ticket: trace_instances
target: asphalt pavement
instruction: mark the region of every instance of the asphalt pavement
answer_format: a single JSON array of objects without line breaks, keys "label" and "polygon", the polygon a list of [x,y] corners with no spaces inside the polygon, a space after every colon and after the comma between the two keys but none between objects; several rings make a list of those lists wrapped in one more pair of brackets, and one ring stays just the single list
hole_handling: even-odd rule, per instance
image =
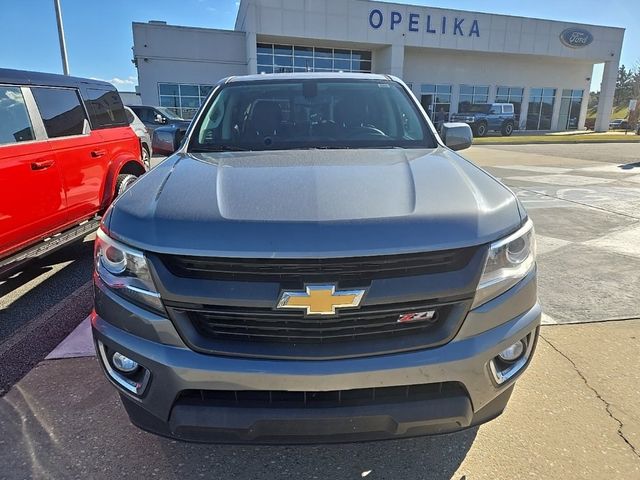
[{"label": "asphalt pavement", "polygon": [[[537,235],[540,296],[546,315],[533,365],[519,382],[505,414],[487,425],[453,435],[376,443],[296,447],[258,447],[184,444],[147,434],[130,425],[114,390],[101,375],[92,351],[85,323],[45,361],[41,361],[63,337],[84,319],[90,306],[91,240],[63,250],[6,283],[0,283],[0,383],[0,478],[131,478],[141,476],[163,478],[381,478],[398,479],[553,478],[640,479],[640,375],[640,307],[636,299],[640,296],[640,144],[600,144],[596,145],[525,145],[473,147],[463,154],[509,185],[524,203],[534,221]],[[3,397],[3,388],[14,387]]]}]

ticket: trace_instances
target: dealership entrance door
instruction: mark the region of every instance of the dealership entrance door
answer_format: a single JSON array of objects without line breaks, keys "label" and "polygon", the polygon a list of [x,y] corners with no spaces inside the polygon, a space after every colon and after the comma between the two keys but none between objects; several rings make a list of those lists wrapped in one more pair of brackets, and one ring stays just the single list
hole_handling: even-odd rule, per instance
[{"label": "dealership entrance door", "polygon": [[433,121],[434,118],[433,103],[433,99],[434,95],[430,94],[422,94],[421,97],[421,102],[422,106]]}]

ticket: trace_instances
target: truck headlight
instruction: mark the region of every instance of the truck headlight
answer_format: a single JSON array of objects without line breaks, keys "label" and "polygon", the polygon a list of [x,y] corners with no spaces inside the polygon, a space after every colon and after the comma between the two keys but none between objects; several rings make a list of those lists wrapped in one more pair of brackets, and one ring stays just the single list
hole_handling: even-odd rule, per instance
[{"label": "truck headlight", "polygon": [[141,306],[164,314],[164,308],[160,296],[155,287],[143,252],[137,250],[114,240],[107,235],[102,229],[98,229],[95,243],[94,256],[95,273],[105,286],[115,293]]},{"label": "truck headlight", "polygon": [[477,289],[472,308],[476,308],[510,289],[525,277],[535,266],[536,245],[533,224],[530,219],[519,230],[505,238],[491,244],[482,275]]}]

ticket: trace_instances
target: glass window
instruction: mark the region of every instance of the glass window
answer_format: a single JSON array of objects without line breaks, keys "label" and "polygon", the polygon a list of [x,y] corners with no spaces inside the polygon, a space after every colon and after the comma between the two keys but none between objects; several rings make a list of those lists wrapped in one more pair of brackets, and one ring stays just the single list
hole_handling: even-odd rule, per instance
[{"label": "glass window", "polygon": [[336,48],[315,47],[300,45],[271,45],[264,43],[258,43],[257,67],[259,73],[271,73],[316,71],[323,72],[341,71],[346,72],[371,72],[371,52],[364,50],[352,50]]},{"label": "glass window", "polygon": [[352,51],[352,59],[371,61],[372,57],[371,51],[361,51],[356,50]]},{"label": "glass window", "polygon": [[433,121],[438,121],[439,115],[437,114],[444,113],[445,120],[447,120],[451,111],[451,85],[439,84],[421,84],[420,88],[422,93],[421,98],[421,103]]},{"label": "glass window", "polygon": [[257,50],[257,72],[262,73],[273,73],[315,71],[371,72],[371,52],[358,50],[354,51],[347,49],[336,49],[324,47],[289,45],[274,45],[259,43]]},{"label": "glass window", "polygon": [[582,102],[583,90],[572,89],[563,89],[560,107],[558,126],[558,130],[573,130],[578,128],[579,119]]},{"label": "glass window", "polygon": [[182,97],[181,100],[181,108],[195,108],[197,109],[200,105],[200,98],[198,97]]},{"label": "glass window", "polygon": [[299,46],[294,46],[294,53],[296,57],[300,56],[309,57],[313,57],[313,47]]},{"label": "glass window", "polygon": [[515,119],[516,128],[519,124],[520,114],[522,101],[524,92],[524,88],[520,87],[508,87],[502,86],[497,88],[496,101],[498,103],[509,103],[513,105],[513,111]]},{"label": "glass window", "polygon": [[274,58],[274,65],[277,66],[293,66],[293,57],[289,56],[285,56],[275,55]]},{"label": "glass window", "polygon": [[160,105],[166,107],[172,107],[179,108],[180,106],[178,97],[168,96],[160,96]]},{"label": "glass window", "polygon": [[290,45],[273,45],[275,55],[292,55],[293,53],[293,47]]},{"label": "glass window", "polygon": [[229,83],[220,88],[201,120],[196,126],[189,149],[193,151],[260,150],[300,148],[434,148],[435,142],[418,111],[403,88],[394,82],[383,80],[326,80],[314,79],[302,80],[284,79],[286,80],[239,84]]},{"label": "glass window", "polygon": [[89,88],[86,90],[87,94],[86,105],[88,109],[93,128],[97,128],[115,126],[120,126],[128,124],[120,96],[116,90],[98,89]]},{"label": "glass window", "polygon": [[[192,118],[199,107],[204,101],[213,88],[213,85],[183,84],[176,84],[160,83],[158,87],[159,89],[159,102],[160,106],[169,108],[171,113],[180,118],[188,119]],[[257,71],[261,71],[260,65]],[[269,65],[269,69],[274,68]]]},{"label": "glass window", "polygon": [[333,56],[333,50],[329,48],[320,48],[316,47],[315,50],[315,54],[316,58],[332,58]]},{"label": "glass window", "polygon": [[177,95],[179,94],[178,85],[176,84],[165,83],[161,83],[160,85],[159,83],[159,91],[160,95]]},{"label": "glass window", "polygon": [[257,46],[257,53],[265,53],[272,54],[273,52],[273,45],[271,44],[258,43]]},{"label": "glass window", "polygon": [[340,59],[336,59],[338,58],[334,59],[334,69],[338,70],[349,71],[350,71],[351,67],[351,62],[350,60]]},{"label": "glass window", "polygon": [[198,85],[189,85],[181,84],[180,87],[180,96],[198,96],[199,94],[199,89]]},{"label": "glass window", "polygon": [[317,69],[328,69],[328,70],[332,69],[333,65],[333,63],[332,59],[328,58],[320,58],[316,57],[315,60],[314,67]]},{"label": "glass window", "polygon": [[471,105],[487,103],[488,101],[488,94],[489,86],[460,85],[460,91],[458,108],[458,112],[467,112]]},{"label": "glass window", "polygon": [[262,54],[258,54],[257,57],[257,63],[261,65],[272,65],[273,63],[273,55]]},{"label": "glass window", "polygon": [[6,144],[27,141],[35,139],[31,123],[20,87],[0,87],[0,144]]},{"label": "glass window", "polygon": [[348,50],[335,49],[334,52],[334,58],[339,59],[351,60],[351,52],[352,51]]},{"label": "glass window", "polygon": [[85,112],[79,97],[78,92],[74,89],[33,87],[31,88],[43,120],[46,131],[49,138],[55,138],[74,135],[78,135],[83,134],[86,117]]},{"label": "glass window", "polygon": [[531,88],[530,94],[526,125],[527,130],[551,130],[551,121],[555,99],[555,94],[556,90],[552,88]]},{"label": "glass window", "polygon": [[296,56],[294,60],[294,64],[296,67],[300,67],[304,69],[309,69],[310,71],[313,70],[313,66],[314,62],[312,57],[300,57]]}]

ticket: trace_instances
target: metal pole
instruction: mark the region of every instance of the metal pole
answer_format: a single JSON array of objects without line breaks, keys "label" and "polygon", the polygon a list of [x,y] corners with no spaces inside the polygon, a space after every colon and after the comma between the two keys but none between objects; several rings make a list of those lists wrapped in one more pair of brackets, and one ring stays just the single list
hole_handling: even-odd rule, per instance
[{"label": "metal pole", "polygon": [[60,0],[54,0],[56,15],[60,48],[61,58],[64,75],[69,75],[69,69],[66,48],[66,44],[64,34],[64,29],[63,25],[61,9],[60,4]]}]

